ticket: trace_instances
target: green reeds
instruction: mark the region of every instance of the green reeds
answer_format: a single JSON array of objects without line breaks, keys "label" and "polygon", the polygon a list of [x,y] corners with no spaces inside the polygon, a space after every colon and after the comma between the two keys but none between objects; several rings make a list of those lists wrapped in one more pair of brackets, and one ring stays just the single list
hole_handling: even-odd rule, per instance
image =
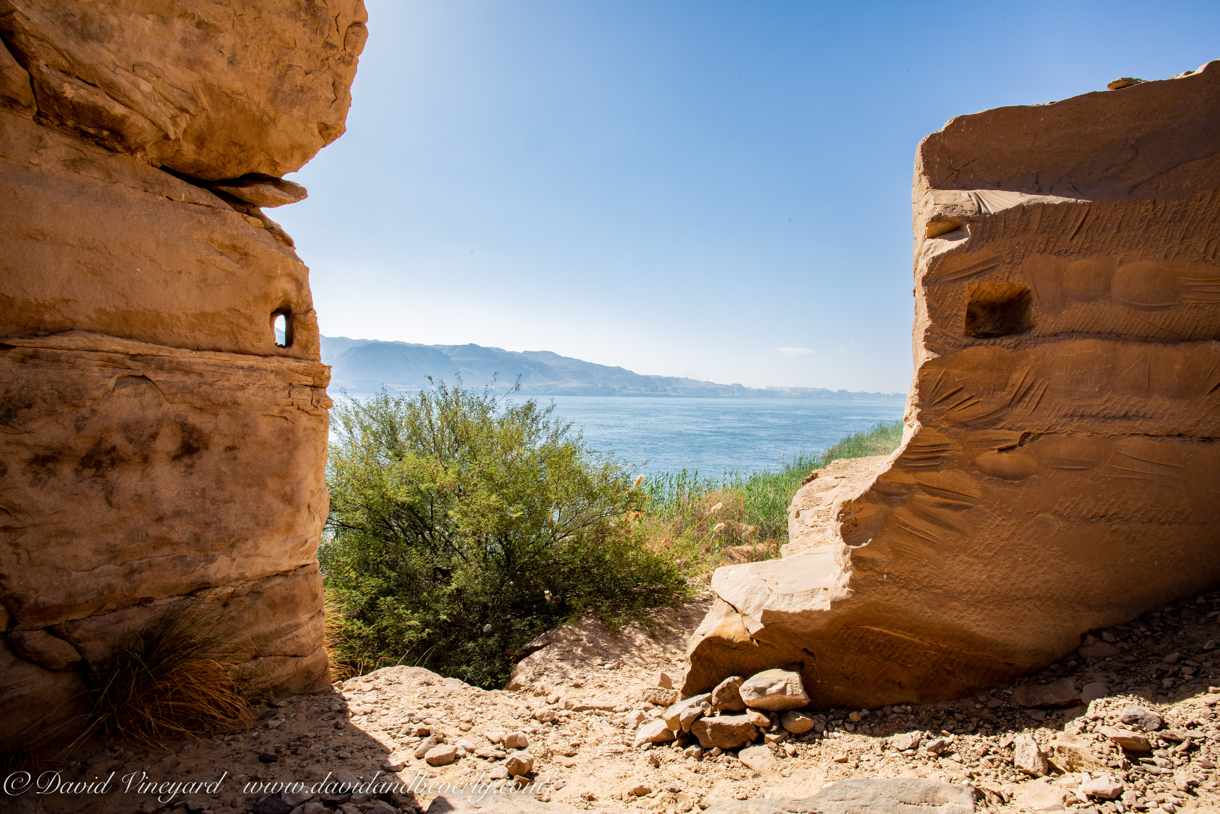
[{"label": "green reeds", "polygon": [[739,471],[724,471],[719,478],[703,476],[691,469],[646,476],[640,487],[648,497],[643,522],[654,548],[667,551],[697,573],[708,573],[719,565],[776,558],[787,541],[787,512],[793,496],[811,472],[839,459],[891,454],[902,441],[902,421],[882,423],[867,431],[845,437],[820,455],[801,454],[775,471],[754,472],[744,475]]}]

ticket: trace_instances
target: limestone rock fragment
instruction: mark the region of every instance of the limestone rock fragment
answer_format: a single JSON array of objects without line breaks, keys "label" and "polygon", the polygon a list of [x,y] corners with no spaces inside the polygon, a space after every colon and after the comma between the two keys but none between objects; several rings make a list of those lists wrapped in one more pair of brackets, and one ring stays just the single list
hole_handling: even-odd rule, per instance
[{"label": "limestone rock fragment", "polygon": [[1081,701],[1081,694],[1071,679],[1064,678],[1045,685],[1027,684],[1015,687],[1012,697],[1013,705],[1019,707],[1068,707],[1078,705]]},{"label": "limestone rock fragment", "polygon": [[25,631],[11,631],[5,638],[5,643],[21,658],[56,672],[66,672],[73,669],[81,660],[81,655],[70,643],[43,630]]},{"label": "limestone rock fragment", "polygon": [[741,684],[739,690],[743,703],[749,708],[771,711],[783,711],[802,707],[809,703],[809,698],[805,691],[800,675],[794,672],[774,669],[755,674]]},{"label": "limestone rock fragment", "polygon": [[791,541],[782,559],[724,567],[713,575],[714,605],[690,641],[683,695],[709,691],[725,678],[777,668],[800,673],[812,703],[821,707],[864,708],[962,697],[1042,668],[1075,652],[1085,633],[1131,620],[1144,611],[1220,585],[1215,529],[1220,526],[1220,446],[1220,261],[1213,247],[1220,245],[1220,61],[1191,74],[1036,106],[1003,108],[955,118],[919,145],[912,193],[915,237],[914,373],[901,446],[894,454],[827,490],[826,470],[801,488],[790,516]]},{"label": "limestone rock fragment", "polygon": [[641,724],[637,731],[633,745],[638,747],[646,743],[661,744],[670,742],[675,739],[675,732],[660,718]]},{"label": "limestone rock fragment", "polygon": [[1014,741],[1014,767],[1018,770],[1034,777],[1043,777],[1049,773],[1049,764],[1045,753],[1031,735],[1021,733]]},{"label": "limestone rock fragment", "polygon": [[694,722],[691,731],[704,749],[718,748],[725,749],[734,749],[751,742],[757,738],[757,729],[746,715],[717,715],[719,716],[701,718]]},{"label": "limestone rock fragment", "polygon": [[739,676],[730,676],[718,684],[711,693],[711,702],[713,710],[731,712],[746,710],[746,704],[742,699],[740,689],[745,678]]}]

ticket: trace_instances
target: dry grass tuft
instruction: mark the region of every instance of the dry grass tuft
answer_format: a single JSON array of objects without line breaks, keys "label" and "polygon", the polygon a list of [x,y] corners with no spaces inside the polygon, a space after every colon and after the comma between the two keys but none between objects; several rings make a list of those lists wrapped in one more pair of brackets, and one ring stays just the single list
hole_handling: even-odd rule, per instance
[{"label": "dry grass tuft", "polygon": [[247,696],[250,690],[233,658],[236,651],[231,639],[224,635],[215,613],[196,605],[184,605],[171,609],[144,631],[127,633],[92,696],[93,721],[89,734],[100,731],[107,736],[123,738],[142,745],[160,747],[175,739],[246,728],[254,722]]}]

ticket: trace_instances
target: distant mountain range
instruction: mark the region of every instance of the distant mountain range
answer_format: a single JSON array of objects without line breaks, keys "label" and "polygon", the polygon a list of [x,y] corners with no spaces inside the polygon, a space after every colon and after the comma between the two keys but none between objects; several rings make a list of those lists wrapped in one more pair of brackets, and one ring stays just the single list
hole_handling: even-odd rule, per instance
[{"label": "distant mountain range", "polygon": [[392,390],[416,390],[429,388],[428,376],[451,385],[459,375],[466,386],[481,388],[495,378],[497,391],[509,390],[519,378],[522,393],[532,395],[712,397],[737,397],[839,400],[874,398],[904,398],[905,394],[862,393],[818,388],[750,388],[737,384],[726,385],[686,378],[643,375],[622,368],[595,364],[545,351],[514,352],[476,345],[430,345],[321,336],[321,360],[332,367],[332,390],[343,388],[352,393],[377,393],[383,385]]}]

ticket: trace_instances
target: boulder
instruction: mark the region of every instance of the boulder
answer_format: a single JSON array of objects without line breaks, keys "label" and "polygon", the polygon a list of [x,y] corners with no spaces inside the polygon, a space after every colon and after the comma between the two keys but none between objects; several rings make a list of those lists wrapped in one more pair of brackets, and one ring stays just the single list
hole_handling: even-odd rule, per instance
[{"label": "boulder", "polygon": [[740,685],[739,692],[743,703],[750,708],[771,711],[783,711],[803,707],[809,703],[809,697],[805,691],[801,677],[798,673],[773,668],[754,675]]},{"label": "boulder", "polygon": [[829,511],[825,535],[785,549],[783,559],[723,567],[713,575],[714,605],[690,641],[683,694],[709,691],[725,678],[778,667],[800,673],[812,702],[819,707],[860,708],[958,698],[1038,670],[1077,651],[1083,635],[1220,584],[1214,529],[1220,525],[1220,448],[1211,441],[1220,434],[1220,269],[1209,247],[1220,241],[1220,210],[1212,200],[1220,181],[1214,134],[1220,126],[1220,61],[1190,74],[1042,105],[1003,108],[955,118],[918,146],[913,194],[915,235],[915,370],[901,448],[857,476],[853,486],[814,494],[824,476],[813,478],[794,499],[802,514]]},{"label": "boulder", "polygon": [[758,737],[758,730],[746,715],[719,715],[714,717],[701,718],[692,724],[691,732],[698,740],[701,747],[705,749],[717,748],[724,749],[734,749],[749,743]]}]

